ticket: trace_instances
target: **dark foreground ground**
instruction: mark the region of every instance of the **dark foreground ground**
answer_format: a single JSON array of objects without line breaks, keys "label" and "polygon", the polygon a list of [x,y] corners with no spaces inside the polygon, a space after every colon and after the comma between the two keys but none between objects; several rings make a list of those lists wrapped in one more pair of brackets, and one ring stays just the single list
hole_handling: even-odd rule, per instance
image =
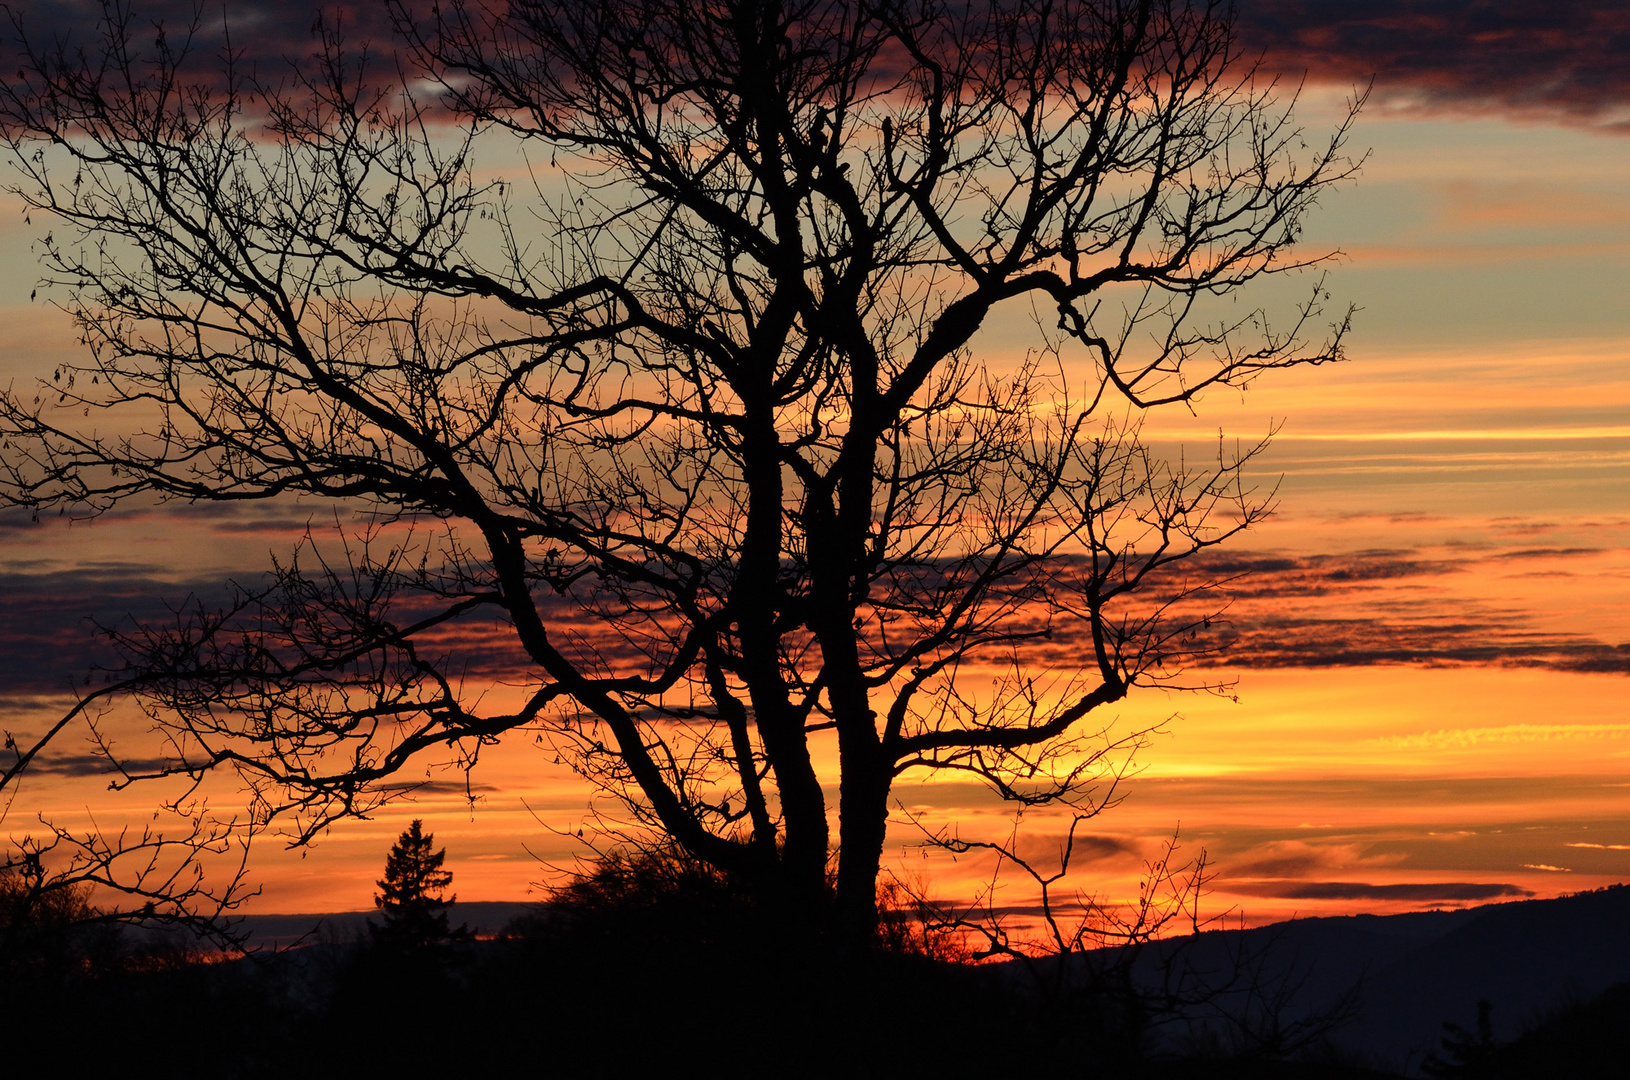
[{"label": "dark foreground ground", "polygon": [[454,943],[408,956],[320,944],[268,962],[196,964],[7,988],[5,1075],[281,1077],[312,1076],[783,1077],[996,1077],[1026,1075],[1129,1077],[1356,1077],[1382,1074],[1254,1060],[1156,1061],[1139,1052],[1134,1025],[1115,1002],[1033,998],[988,972],[911,957],[881,956],[853,965],[682,948],[655,955],[603,943],[575,945],[523,941]]},{"label": "dark foreground ground", "polygon": [[[1260,941],[1285,942],[1287,934],[1208,938],[1189,951],[1217,973],[1219,955],[1247,959],[1228,984],[1257,1002],[1254,1013],[1223,994],[1163,1003],[1144,981],[1158,950],[1129,967],[1082,961],[1037,980],[1012,966],[954,964],[899,950],[843,963],[819,948],[798,952],[747,912],[662,904],[518,921],[506,936],[409,949],[329,939],[257,959],[215,960],[175,944],[130,948],[95,965],[14,964],[0,985],[0,1077],[57,1075],[263,1077],[380,1076],[1061,1077],[1370,1079],[1407,1073],[1468,1078],[1630,1076],[1630,982],[1503,1026],[1476,1023],[1476,1001],[1442,969],[1457,962],[1500,990],[1498,942],[1563,918],[1582,934],[1591,918],[1619,919],[1630,892],[1622,888],[1534,907],[1500,905],[1450,922],[1297,926],[1291,953],[1262,952]],[[1384,961],[1369,978],[1384,993],[1409,970],[1398,965],[1423,948],[1416,979],[1440,1000],[1408,1003],[1438,1034],[1435,1057],[1388,1065],[1351,1038],[1352,1015],[1318,1014],[1320,995],[1345,976],[1354,934]],[[1197,1026],[1172,1023],[1175,1006],[1222,1020]],[[1414,936],[1387,955],[1374,942],[1400,933]],[[1447,1031],[1442,1021],[1468,1015],[1475,1018]],[[1525,947],[1513,938],[1506,959]]]}]

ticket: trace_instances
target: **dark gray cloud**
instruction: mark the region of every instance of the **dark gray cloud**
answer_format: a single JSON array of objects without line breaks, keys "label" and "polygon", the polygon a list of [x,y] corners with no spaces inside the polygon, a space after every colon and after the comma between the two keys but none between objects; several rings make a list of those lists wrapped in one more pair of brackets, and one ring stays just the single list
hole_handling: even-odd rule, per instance
[{"label": "dark gray cloud", "polygon": [[[235,579],[184,580],[158,566],[105,561],[68,569],[40,569],[34,562],[10,561],[0,572],[0,697],[33,711],[41,707],[43,699],[106,683],[125,663],[103,630],[129,631],[138,626],[161,628],[190,623],[200,611],[212,614],[233,605],[244,589],[260,589],[268,579],[252,572]],[[519,679],[532,671],[504,616],[483,608],[416,637],[420,658],[438,665],[448,678]],[[604,624],[567,600],[544,594],[538,601],[562,650],[588,665],[639,664],[641,657],[629,643],[608,633]],[[372,613],[399,626],[407,626],[440,610],[442,602],[434,596],[405,592],[386,608]]]},{"label": "dark gray cloud", "polygon": [[129,625],[131,620],[156,621],[175,618],[173,608],[193,602],[218,603],[226,598],[225,583],[178,584],[155,566],[109,561],[63,570],[31,572],[12,564],[0,574],[0,692],[10,697],[62,693],[95,679],[91,669],[115,664],[116,656],[96,631],[96,622]]},{"label": "dark gray cloud", "polygon": [[472,795],[476,796],[494,793],[500,789],[495,785],[483,783],[466,782],[462,780],[422,780],[420,781],[401,781],[377,785],[377,790],[399,794],[410,793],[420,795],[454,795],[461,796]]},{"label": "dark gray cloud", "polygon": [[[133,44],[145,49],[155,44],[161,27],[169,49],[187,54],[186,67],[197,74],[218,74],[225,51],[230,49],[240,70],[274,80],[316,51],[315,31],[319,17],[329,30],[338,32],[349,49],[367,49],[388,59],[395,47],[388,6],[381,1],[322,3],[311,0],[227,0],[214,4],[198,4],[188,0],[136,0],[120,5],[129,8],[128,27]],[[17,49],[17,27],[37,51],[61,44],[70,49],[95,49],[107,27],[108,5],[100,0],[38,0],[12,6],[14,18],[6,21],[6,48]]]},{"label": "dark gray cloud", "polygon": [[1582,633],[1559,632],[1541,625],[1539,613],[1520,606],[1457,595],[1437,587],[1445,578],[1465,574],[1510,574],[1512,566],[1527,564],[1553,569],[1555,562],[1602,554],[1597,548],[1535,546],[1468,552],[1450,560],[1406,549],[1301,557],[1238,553],[1204,564],[1204,570],[1217,576],[1238,576],[1226,589],[1234,604],[1228,612],[1223,657],[1230,666],[1269,668],[1300,667],[1359,667],[1380,665],[1540,667],[1577,672],[1630,674],[1630,644],[1603,641]]},{"label": "dark gray cloud", "polygon": [[1624,110],[1630,102],[1630,7],[1618,0],[1368,0],[1240,0],[1241,37],[1247,51],[1263,53],[1270,68],[1318,80],[1363,83],[1374,77],[1382,97],[1431,109],[1503,111],[1630,130]]},{"label": "dark gray cloud", "polygon": [[1484,901],[1506,897],[1526,897],[1534,895],[1531,891],[1510,883],[1470,883],[1466,882],[1375,884],[1336,881],[1312,882],[1291,880],[1287,881],[1230,882],[1228,892],[1281,899],[1304,900],[1382,900],[1428,902],[1461,902]]},{"label": "dark gray cloud", "polygon": [[[1558,562],[1603,553],[1605,549],[1521,547],[1484,550],[1471,548],[1452,558],[1407,548],[1307,556],[1233,550],[1193,561],[1187,568],[1189,586],[1206,581],[1224,583],[1215,591],[1184,602],[1173,614],[1192,619],[1215,612],[1221,616],[1199,629],[1191,643],[1206,664],[1245,668],[1321,668],[1390,665],[1535,667],[1586,673],[1630,674],[1630,645],[1554,629],[1554,622],[1517,601],[1498,602],[1447,587],[1455,577],[1489,575],[1511,578],[1513,567],[1531,562],[1539,573],[1556,574]],[[1051,640],[1031,650],[1030,662],[1060,670],[1079,665],[1090,645],[1081,626],[1056,623]]]},{"label": "dark gray cloud", "polygon": [[1360,589],[1376,589],[1403,579],[1422,578],[1465,572],[1472,560],[1465,558],[1430,557],[1409,549],[1379,549],[1337,554],[1294,555],[1243,551],[1219,552],[1194,561],[1195,572],[1211,579],[1229,579],[1228,594],[1238,601],[1270,595],[1280,599],[1288,596],[1317,597]]},{"label": "dark gray cloud", "polygon": [[1485,556],[1486,561],[1529,561],[1542,558],[1567,558],[1591,556],[1602,553],[1600,548],[1574,547],[1527,548],[1500,552]]},{"label": "dark gray cloud", "polygon": [[[1518,548],[1476,552],[1451,560],[1403,548],[1311,557],[1237,551],[1218,555],[1191,567],[1198,579],[1230,579],[1225,592],[1196,601],[1193,610],[1216,610],[1228,603],[1223,619],[1202,630],[1194,644],[1210,652],[1205,663],[1240,668],[1316,668],[1394,666],[1536,667],[1569,672],[1630,674],[1630,643],[1605,642],[1583,633],[1558,632],[1533,609],[1472,598],[1438,587],[1450,577],[1485,572],[1527,559],[1549,563],[1595,553],[1595,549]],[[169,623],[188,608],[218,609],[233,595],[231,583],[221,580],[183,581],[161,567],[109,561],[66,570],[13,563],[0,574],[0,695],[20,700],[85,686],[93,668],[116,666],[118,660],[95,626],[129,627],[135,623]],[[422,647],[454,676],[523,679],[531,670],[505,620],[491,613],[476,613],[424,636]],[[559,644],[591,666],[607,670],[649,663],[640,646],[666,654],[657,623],[624,626],[633,642],[615,636],[610,623],[559,597],[539,596]],[[1057,622],[1052,638],[1026,651],[1026,664],[1062,672],[1080,666],[1090,647],[1080,626]],[[429,613],[432,598],[404,598],[390,613],[399,626]],[[220,521],[234,528],[248,520],[233,515]]]},{"label": "dark gray cloud", "polygon": [[[112,766],[106,757],[93,753],[55,753],[49,752],[29,763],[28,772],[31,776],[48,775],[75,778],[106,776],[112,778],[121,771]],[[173,766],[175,762],[164,759],[132,757],[120,759],[123,771],[130,773],[158,772]]]},{"label": "dark gray cloud", "polygon": [[1546,634],[1530,629],[1531,614],[1517,610],[1473,620],[1421,619],[1418,612],[1400,612],[1397,617],[1244,617],[1234,621],[1234,637],[1220,655],[1230,667],[1284,668],[1368,667],[1381,665],[1534,667],[1581,673],[1630,674],[1630,645],[1604,643],[1584,635]]},{"label": "dark gray cloud", "polygon": [[[1226,893],[1275,899],[1313,901],[1386,901],[1420,903],[1477,903],[1508,898],[1526,898],[1536,895],[1533,891],[1511,883],[1449,882],[1377,884],[1335,881],[1308,882],[1299,880],[1238,882],[1230,880],[1218,890]],[[1089,913],[1094,909],[1077,901],[1065,901],[1051,906],[1051,913],[1056,917],[1066,918]],[[1047,909],[1038,904],[1002,906],[998,912],[1003,915],[1038,917],[1047,914]]]},{"label": "dark gray cloud", "polygon": [[1134,856],[1141,855],[1141,850],[1137,845],[1117,837],[1093,835],[1075,838],[1073,855],[1077,858],[1094,861],[1125,856]]},{"label": "dark gray cloud", "polygon": [[[1240,43],[1247,56],[1262,56],[1268,70],[1319,81],[1363,84],[1374,78],[1381,98],[1428,110],[1511,112],[1630,130],[1630,8],[1618,0],[1369,0],[1239,0]],[[394,37],[386,4],[365,2],[328,3],[231,0],[201,7],[186,0],[137,0],[133,5],[137,40],[147,44],[160,21],[175,42],[199,13],[193,68],[212,71],[229,38],[241,66],[272,78],[313,54],[311,31],[320,9],[327,26],[339,27],[349,47],[370,46],[381,78],[394,76]],[[103,14],[99,0],[37,0],[23,7],[23,24],[32,40],[88,43]],[[415,0],[413,6],[429,11],[430,0]]]}]

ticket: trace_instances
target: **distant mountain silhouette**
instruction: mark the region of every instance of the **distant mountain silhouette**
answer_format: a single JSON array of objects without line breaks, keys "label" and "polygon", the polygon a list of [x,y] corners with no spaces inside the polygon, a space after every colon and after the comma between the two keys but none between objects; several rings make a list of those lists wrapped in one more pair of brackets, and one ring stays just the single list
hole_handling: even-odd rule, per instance
[{"label": "distant mountain silhouette", "polygon": [[1219,931],[1159,943],[1144,950],[1133,963],[1133,982],[1147,990],[1177,985],[1206,1000],[1163,1028],[1160,1036],[1175,1050],[1208,1044],[1247,1043],[1275,1030],[1315,1031],[1315,1021],[1341,1009],[1346,1019],[1322,1040],[1337,1055],[1388,1070],[1417,1076],[1427,1054],[1440,1047],[1446,1021],[1475,1029],[1479,999],[1491,1002],[1494,1039],[1509,1042],[1561,1008],[1595,999],[1614,984],[1630,981],[1630,885],[1557,898],[1494,904],[1453,911],[1303,919],[1242,931]]},{"label": "distant mountain silhouette", "polygon": [[[269,914],[244,916],[237,923],[238,931],[247,935],[249,947],[284,948],[301,943],[318,943],[328,941],[350,942],[366,936],[368,920],[379,921],[378,912],[372,909],[364,911],[306,914]],[[500,931],[514,919],[539,913],[541,905],[535,902],[454,902],[448,906],[448,922],[454,926],[465,925],[477,936],[489,936]]]}]

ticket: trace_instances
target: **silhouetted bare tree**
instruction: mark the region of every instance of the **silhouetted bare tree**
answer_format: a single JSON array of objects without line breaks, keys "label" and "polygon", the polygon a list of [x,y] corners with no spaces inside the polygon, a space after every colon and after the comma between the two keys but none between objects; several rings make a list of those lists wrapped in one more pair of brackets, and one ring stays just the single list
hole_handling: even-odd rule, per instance
[{"label": "silhouetted bare tree", "polygon": [[[1325,316],[1322,278],[1281,325],[1236,297],[1256,280],[1320,262],[1291,254],[1309,208],[1356,167],[1344,154],[1347,125],[1309,146],[1284,95],[1239,55],[1225,6],[1196,0],[774,2],[447,0],[424,16],[396,8],[404,80],[326,31],[318,65],[280,83],[257,81],[228,55],[218,82],[188,83],[187,34],[139,35],[110,7],[94,50],[36,49],[0,98],[21,199],[53,229],[42,241],[46,292],[76,318],[90,355],[42,387],[0,397],[6,501],[92,514],[128,500],[255,501],[314,495],[370,508],[373,525],[319,536],[231,608],[119,634],[147,709],[173,742],[172,764],[125,777],[236,769],[254,794],[253,820],[292,819],[297,840],[380,804],[399,769],[447,749],[465,766],[506,732],[545,732],[584,776],[621,799],[633,828],[654,830],[803,919],[859,943],[871,936],[891,789],[905,774],[962,773],[1019,802],[1099,806],[1091,781],[1136,735],[1110,736],[1090,717],[1137,685],[1176,684],[1216,606],[1184,561],[1259,521],[1270,507],[1241,475],[1258,445],[1194,460],[1153,453],[1126,416],[1291,365],[1338,359],[1347,315]],[[527,686],[519,706],[491,711],[461,675],[474,660],[490,670],[493,625],[503,627]],[[1033,319],[1023,356],[1003,356],[980,328]],[[476,153],[523,155],[525,170],[481,172]]]}]

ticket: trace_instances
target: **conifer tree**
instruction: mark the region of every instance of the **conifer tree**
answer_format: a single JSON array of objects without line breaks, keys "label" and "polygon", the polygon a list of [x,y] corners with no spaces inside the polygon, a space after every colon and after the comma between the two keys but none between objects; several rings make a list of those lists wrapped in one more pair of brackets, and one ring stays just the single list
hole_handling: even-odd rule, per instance
[{"label": "conifer tree", "polygon": [[442,869],[446,850],[432,851],[433,834],[422,832],[422,821],[415,818],[388,854],[384,878],[376,882],[382,892],[375,896],[375,903],[383,917],[383,925],[370,923],[370,930],[376,943],[416,947],[447,940],[462,934],[449,929],[446,909],[457,897],[443,898],[443,892],[451,883],[452,873]]}]

